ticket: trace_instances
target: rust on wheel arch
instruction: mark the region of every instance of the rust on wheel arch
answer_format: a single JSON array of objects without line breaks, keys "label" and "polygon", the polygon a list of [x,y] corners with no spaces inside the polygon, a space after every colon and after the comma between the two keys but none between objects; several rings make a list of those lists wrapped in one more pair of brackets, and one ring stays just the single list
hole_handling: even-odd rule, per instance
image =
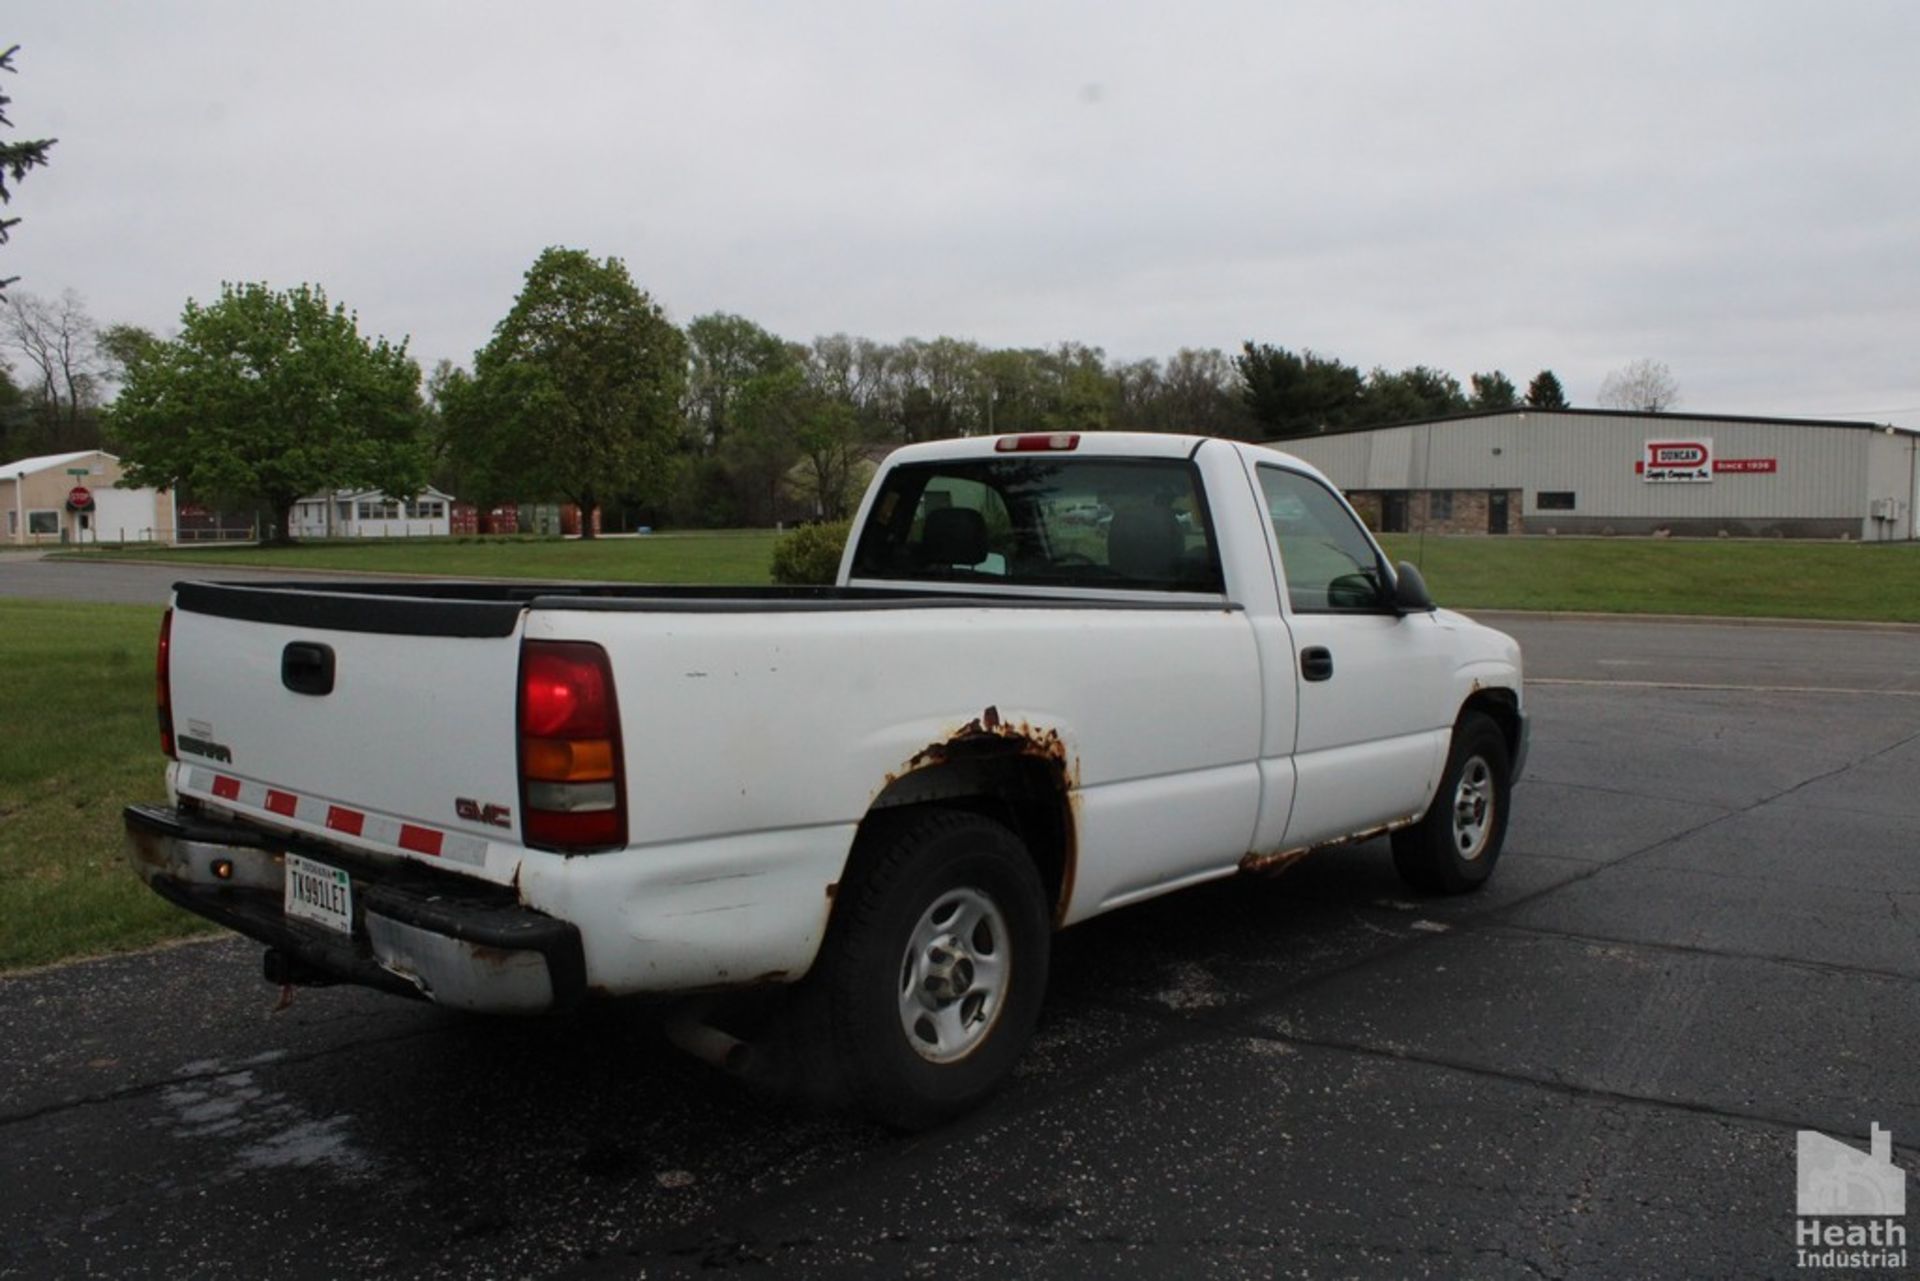
[{"label": "rust on wheel arch", "polygon": [[1064,920],[1076,880],[1081,767],[1057,729],[1004,718],[996,706],[989,705],[982,713],[909,757],[898,771],[887,774],[876,799],[921,771],[1011,756],[1044,764],[1057,793],[1065,802],[1058,817],[1061,824],[1060,879],[1053,916],[1057,928]]}]

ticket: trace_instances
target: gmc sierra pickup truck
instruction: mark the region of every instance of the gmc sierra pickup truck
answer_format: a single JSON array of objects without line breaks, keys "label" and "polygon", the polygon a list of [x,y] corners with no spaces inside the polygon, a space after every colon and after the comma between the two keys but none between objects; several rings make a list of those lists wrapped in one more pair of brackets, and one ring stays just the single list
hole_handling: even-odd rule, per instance
[{"label": "gmc sierra pickup truck", "polygon": [[170,804],[127,809],[130,861],[169,901],[266,943],[268,976],[288,982],[351,981],[478,1012],[541,1012],[607,994],[706,994],[785,987],[805,995],[850,1097],[895,1125],[928,1125],[976,1103],[1006,1078],[1035,1025],[1046,987],[1051,930],[1188,885],[1285,865],[1311,849],[1388,834],[1398,872],[1421,892],[1471,891],[1494,870],[1527,744],[1519,647],[1508,636],[1436,607],[1412,565],[1392,566],[1342,496],[1313,468],[1277,450],[1219,439],[1117,433],[1001,436],[909,446],[890,455],[863,498],[835,587],[762,589],[490,584],[178,584],[160,634],[156,690]]}]

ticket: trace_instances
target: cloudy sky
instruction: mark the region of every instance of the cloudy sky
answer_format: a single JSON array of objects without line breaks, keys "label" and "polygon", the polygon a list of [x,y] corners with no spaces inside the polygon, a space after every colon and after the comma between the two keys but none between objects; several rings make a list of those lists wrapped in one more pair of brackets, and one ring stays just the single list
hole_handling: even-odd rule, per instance
[{"label": "cloudy sky", "polygon": [[467,361],[506,310],[536,252],[555,243],[620,257],[676,320],[730,310],[795,340],[840,331],[886,340],[947,334],[998,346],[1083,341],[1128,359],[1257,339],[1373,366],[1558,373],[1576,404],[1593,404],[1605,373],[1643,356],[1668,363],[1690,411],[1920,420],[1920,4],[1874,3],[1104,3],[145,3],[15,0],[0,41],[19,44],[10,137],[59,136],[52,164],[19,184],[9,214],[23,216],[0,263],[30,293],[80,292],[95,318],[170,329],[185,299],[214,297],[222,280],[313,281],[423,360]]}]

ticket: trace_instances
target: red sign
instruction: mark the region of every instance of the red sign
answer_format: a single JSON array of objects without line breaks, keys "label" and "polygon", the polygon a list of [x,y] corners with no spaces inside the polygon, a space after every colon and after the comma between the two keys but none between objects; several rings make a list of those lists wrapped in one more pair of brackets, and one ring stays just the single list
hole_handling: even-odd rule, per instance
[{"label": "red sign", "polygon": [[1709,460],[1709,446],[1701,442],[1688,441],[1684,442],[1652,442],[1645,447],[1653,465],[1660,467],[1678,467],[1697,468]]},{"label": "red sign", "polygon": [[1758,473],[1777,473],[1777,460],[1773,458],[1753,458],[1749,459],[1714,459],[1713,468],[1715,472]]},{"label": "red sign", "polygon": [[90,509],[93,504],[93,497],[89,489],[83,486],[74,486],[69,492],[67,499],[67,505],[70,510],[81,511]]},{"label": "red sign", "polygon": [[1690,439],[1651,439],[1644,442],[1641,459],[1636,465],[1636,471],[1648,482],[1711,482],[1713,473],[1713,444],[1711,438],[1699,437]]}]

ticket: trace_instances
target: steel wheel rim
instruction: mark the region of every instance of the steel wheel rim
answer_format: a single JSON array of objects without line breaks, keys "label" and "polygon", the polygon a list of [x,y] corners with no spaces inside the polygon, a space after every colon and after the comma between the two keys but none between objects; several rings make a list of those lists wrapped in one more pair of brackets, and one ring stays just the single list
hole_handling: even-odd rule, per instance
[{"label": "steel wheel rim", "polygon": [[1453,800],[1452,835],[1455,853],[1464,861],[1473,862],[1484,854],[1492,831],[1494,815],[1494,777],[1486,759],[1476,754],[1463,763]]},{"label": "steel wheel rim", "polygon": [[1010,936],[1005,916],[989,895],[969,886],[943,891],[926,909],[912,931],[903,956],[897,994],[899,1016],[906,1039],[920,1057],[935,1064],[951,1063],[966,1057],[986,1041],[1000,1016],[1010,970]]}]

